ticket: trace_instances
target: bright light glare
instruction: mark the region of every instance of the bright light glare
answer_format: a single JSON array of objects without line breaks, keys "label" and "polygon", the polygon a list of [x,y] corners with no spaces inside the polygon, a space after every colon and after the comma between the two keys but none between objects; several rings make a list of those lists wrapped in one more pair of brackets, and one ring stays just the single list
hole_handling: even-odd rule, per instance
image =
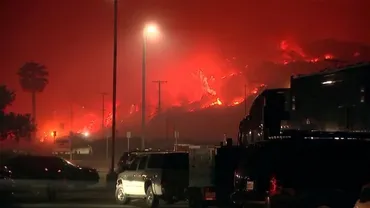
[{"label": "bright light glare", "polygon": [[72,166],[78,167],[76,166],[78,165],[76,165],[71,162],[67,160],[64,160],[66,163]]},{"label": "bright light glare", "polygon": [[144,35],[147,36],[155,36],[159,34],[159,30],[157,26],[154,24],[149,24],[145,26],[144,31]]},{"label": "bright light glare", "polygon": [[157,29],[156,25],[148,25],[146,28],[146,32],[149,33],[157,33],[158,31],[158,27]]},{"label": "bright light glare", "polygon": [[89,132],[85,132],[82,134],[86,137],[90,136],[89,135]]},{"label": "bright light glare", "polygon": [[335,83],[335,81],[329,80],[330,81],[325,81],[321,83],[324,85],[330,85]]}]

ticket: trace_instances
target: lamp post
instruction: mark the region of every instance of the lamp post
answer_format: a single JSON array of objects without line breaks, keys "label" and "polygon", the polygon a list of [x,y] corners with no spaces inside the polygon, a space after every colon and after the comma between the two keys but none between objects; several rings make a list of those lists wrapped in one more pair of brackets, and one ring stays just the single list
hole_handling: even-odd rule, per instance
[{"label": "lamp post", "polygon": [[141,136],[141,147],[144,151],[145,148],[146,124],[146,61],[147,45],[147,41],[149,36],[158,33],[158,28],[153,24],[149,24],[144,27],[143,35],[142,62],[142,120],[141,125],[142,129]]},{"label": "lamp post", "polygon": [[114,0],[114,26],[113,33],[114,37],[113,44],[113,78],[112,95],[113,99],[112,112],[112,126],[111,133],[112,137],[111,146],[111,156],[110,173],[114,173],[115,157],[115,149],[116,129],[116,115],[117,85],[117,49],[118,29],[118,0]]}]

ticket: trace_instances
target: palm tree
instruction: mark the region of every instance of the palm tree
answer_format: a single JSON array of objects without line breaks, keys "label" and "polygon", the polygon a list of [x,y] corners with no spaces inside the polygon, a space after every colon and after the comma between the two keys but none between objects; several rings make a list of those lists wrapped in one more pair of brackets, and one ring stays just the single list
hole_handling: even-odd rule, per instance
[{"label": "palm tree", "polygon": [[32,97],[32,120],[35,125],[36,122],[36,93],[42,92],[45,88],[48,83],[48,76],[49,74],[45,66],[41,64],[34,62],[27,62],[19,69],[17,74],[18,74],[20,80],[20,84],[24,91],[29,92],[31,93]]}]

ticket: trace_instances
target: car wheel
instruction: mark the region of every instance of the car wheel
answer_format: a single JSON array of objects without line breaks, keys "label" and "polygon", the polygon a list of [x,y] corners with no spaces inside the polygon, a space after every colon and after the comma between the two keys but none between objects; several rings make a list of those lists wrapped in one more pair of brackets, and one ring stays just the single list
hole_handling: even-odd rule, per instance
[{"label": "car wheel", "polygon": [[131,201],[130,200],[125,193],[124,190],[123,186],[122,185],[116,188],[115,197],[117,203],[123,205],[127,204]]},{"label": "car wheel", "polygon": [[159,200],[157,196],[154,194],[152,186],[149,186],[146,191],[146,203],[149,208],[158,208],[159,204]]}]

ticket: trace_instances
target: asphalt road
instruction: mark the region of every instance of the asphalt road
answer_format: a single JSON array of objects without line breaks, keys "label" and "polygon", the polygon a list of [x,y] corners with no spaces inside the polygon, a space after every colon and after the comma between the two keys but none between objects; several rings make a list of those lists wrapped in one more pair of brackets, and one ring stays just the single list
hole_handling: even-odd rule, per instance
[{"label": "asphalt road", "polygon": [[[141,203],[135,203],[135,202],[129,205],[120,205],[113,203],[103,203],[105,202],[97,203],[92,203],[87,201],[83,203],[82,202],[76,203],[78,202],[63,202],[47,203],[43,203],[23,204],[19,204],[14,207],[15,208],[141,208],[145,207],[145,205]],[[187,203],[178,203],[180,204],[168,205],[160,205],[161,208],[178,208],[187,207]]]},{"label": "asphalt road", "polygon": [[[18,196],[16,199],[16,203],[6,205],[1,203],[1,208],[146,208],[145,204],[140,200],[134,200],[128,205],[120,205],[116,204],[114,199],[114,195],[108,191],[101,190],[99,191],[83,191],[71,193],[63,193],[59,194],[57,200],[52,202],[48,202],[45,195],[41,193],[35,196],[34,195]],[[168,205],[161,201],[160,206],[162,208],[177,208],[188,207],[187,202],[179,202],[172,205]],[[264,206],[253,205],[251,206],[246,206],[249,208],[261,208]]]},{"label": "asphalt road", "polygon": [[[90,203],[88,202],[84,203],[66,202],[62,202],[64,203],[58,202],[60,203],[44,203],[24,204],[20,204],[10,207],[3,207],[10,208],[143,208],[147,207],[143,204],[137,203],[136,205],[135,203],[128,205],[120,205],[112,203]],[[168,205],[162,204],[161,203],[160,208],[186,208],[188,207],[186,203],[178,203],[173,205]],[[265,206],[259,205],[249,205],[245,207],[252,208],[262,208]]]}]

